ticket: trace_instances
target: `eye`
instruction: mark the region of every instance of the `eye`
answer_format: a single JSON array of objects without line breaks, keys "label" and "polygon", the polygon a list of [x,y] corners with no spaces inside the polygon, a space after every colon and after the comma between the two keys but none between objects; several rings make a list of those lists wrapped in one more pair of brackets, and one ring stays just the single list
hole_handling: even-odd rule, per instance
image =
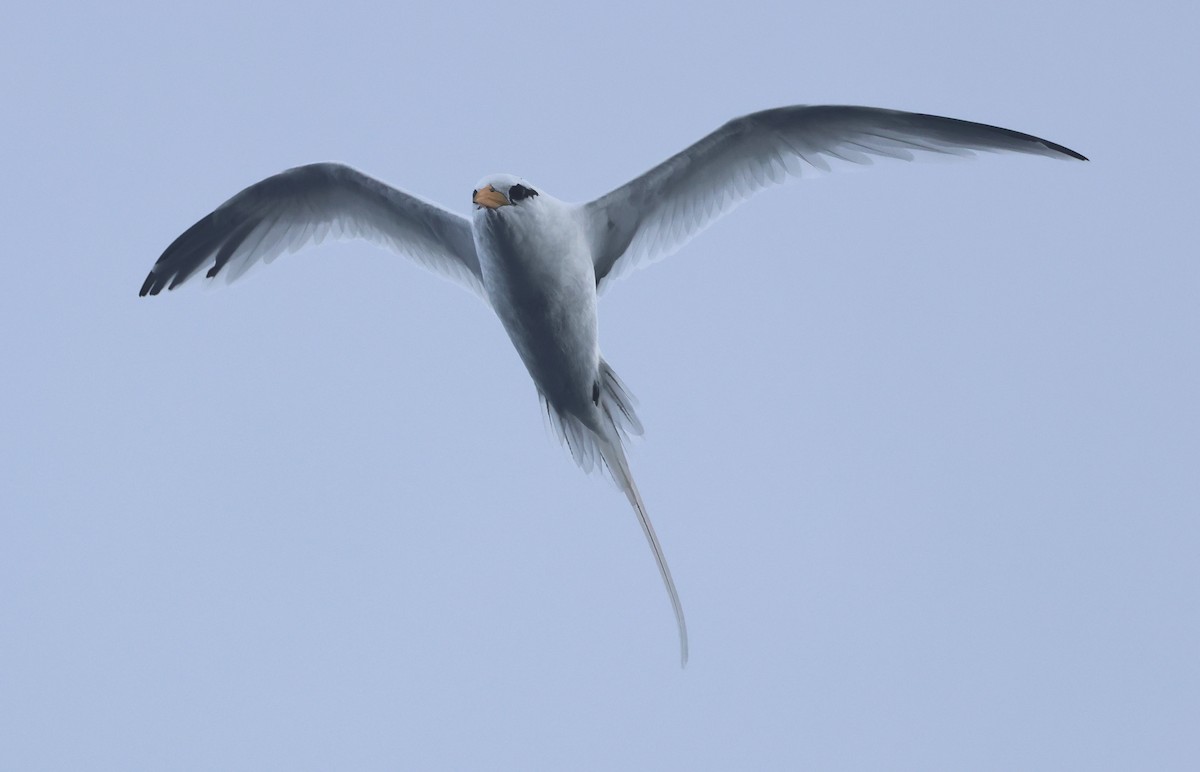
[{"label": "eye", "polygon": [[508,196],[511,202],[516,202],[527,198],[534,197],[538,195],[537,191],[520,184],[515,184],[510,188]]}]

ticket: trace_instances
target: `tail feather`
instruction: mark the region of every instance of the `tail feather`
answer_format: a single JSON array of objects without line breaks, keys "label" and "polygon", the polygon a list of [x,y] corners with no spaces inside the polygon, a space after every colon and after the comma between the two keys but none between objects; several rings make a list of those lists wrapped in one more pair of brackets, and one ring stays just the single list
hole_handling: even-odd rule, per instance
[{"label": "tail feather", "polygon": [[601,359],[599,382],[594,413],[582,418],[572,413],[560,410],[542,395],[542,401],[549,421],[578,464],[587,472],[603,464],[626,496],[634,510],[653,554],[672,606],[679,631],[682,665],[686,665],[688,657],[688,639],[683,609],[663,551],[634,480],[624,450],[624,440],[643,433],[643,427],[634,410],[635,401],[608,364]]},{"label": "tail feather", "polygon": [[600,394],[599,407],[617,430],[622,440],[643,434],[644,429],[635,412],[636,400],[608,364],[601,358],[600,365]]},{"label": "tail feather", "polygon": [[601,440],[599,444],[600,451],[614,479],[625,494],[636,513],[640,524],[652,552],[671,603],[677,624],[680,641],[681,659],[681,666],[686,666],[688,658],[688,641],[686,623],[682,606],[664,553],[633,478],[622,446],[617,442]]}]

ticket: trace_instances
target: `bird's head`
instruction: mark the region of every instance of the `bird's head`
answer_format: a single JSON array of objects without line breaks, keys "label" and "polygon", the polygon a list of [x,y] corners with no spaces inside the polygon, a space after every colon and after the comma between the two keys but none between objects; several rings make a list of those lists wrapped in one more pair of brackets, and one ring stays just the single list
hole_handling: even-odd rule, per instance
[{"label": "bird's head", "polygon": [[539,192],[522,179],[512,175],[498,174],[487,176],[478,183],[472,193],[472,201],[477,210],[496,210],[508,206],[520,207],[538,196]]}]

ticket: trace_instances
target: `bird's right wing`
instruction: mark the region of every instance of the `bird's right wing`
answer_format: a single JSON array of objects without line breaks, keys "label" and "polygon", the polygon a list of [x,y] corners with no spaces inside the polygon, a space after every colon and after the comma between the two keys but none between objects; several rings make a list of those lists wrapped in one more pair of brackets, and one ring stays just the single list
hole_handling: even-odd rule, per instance
[{"label": "bird's right wing", "polygon": [[907,160],[934,155],[974,155],[973,151],[1006,151],[1085,160],[1084,156],[1068,148],[1034,136],[994,126],[938,116],[856,106],[797,106],[762,111],[735,119],[630,182],[580,208],[592,245],[597,286],[601,290],[612,277],[672,253],[709,225],[760,190],[818,170],[830,171],[830,160],[866,164],[879,157]]},{"label": "bird's right wing", "polygon": [[269,262],[285,251],[293,251],[329,236],[361,236],[390,248],[466,286],[484,298],[480,266],[468,220],[338,163],[320,163],[297,167],[265,179],[241,191],[179,236],[157,260],[139,292],[142,296],[177,287],[204,266],[210,279],[223,272],[231,282],[258,261]]}]

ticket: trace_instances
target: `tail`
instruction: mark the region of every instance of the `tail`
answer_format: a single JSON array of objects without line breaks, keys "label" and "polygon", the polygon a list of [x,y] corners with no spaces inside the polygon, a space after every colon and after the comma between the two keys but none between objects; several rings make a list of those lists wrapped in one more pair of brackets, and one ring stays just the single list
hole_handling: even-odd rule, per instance
[{"label": "tail", "polygon": [[547,416],[577,462],[587,471],[592,471],[597,460],[602,460],[619,488],[624,492],[634,510],[651,549],[670,600],[678,627],[681,652],[681,666],[685,666],[688,658],[688,639],[683,609],[665,556],[632,475],[624,450],[624,439],[641,434],[643,429],[633,409],[634,401],[611,368],[601,359],[595,402],[598,409],[587,423],[571,414],[560,411],[543,398]]},{"label": "tail", "polygon": [[602,456],[618,486],[622,489],[636,513],[645,536],[651,548],[663,582],[667,591],[673,609],[679,632],[681,653],[681,666],[686,666],[688,655],[688,642],[686,624],[681,603],[665,556],[629,468],[623,447],[618,441],[600,440],[599,446]]}]

